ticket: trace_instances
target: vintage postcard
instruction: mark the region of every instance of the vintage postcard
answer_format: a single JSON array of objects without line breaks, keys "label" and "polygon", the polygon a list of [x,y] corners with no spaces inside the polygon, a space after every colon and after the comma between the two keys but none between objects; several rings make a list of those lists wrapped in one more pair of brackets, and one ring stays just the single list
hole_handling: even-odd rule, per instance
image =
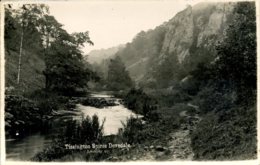
[{"label": "vintage postcard", "polygon": [[258,5],[257,1],[212,1],[192,0],[162,1],[158,0],[96,1],[1,1],[1,162],[35,163],[42,162],[129,162],[188,163],[214,161],[221,163],[232,160],[236,163],[257,164],[257,29]]}]

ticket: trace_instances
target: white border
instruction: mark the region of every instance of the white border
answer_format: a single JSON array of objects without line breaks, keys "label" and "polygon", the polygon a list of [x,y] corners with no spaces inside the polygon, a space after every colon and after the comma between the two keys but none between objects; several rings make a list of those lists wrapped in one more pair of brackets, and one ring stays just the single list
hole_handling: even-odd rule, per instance
[{"label": "white border", "polygon": [[[0,1],[0,16],[1,20],[0,25],[1,29],[0,34],[1,39],[0,40],[0,118],[0,137],[1,141],[0,146],[1,150],[0,151],[0,164],[4,164],[8,165],[39,164],[38,162],[31,162],[9,161],[5,161],[5,135],[4,124],[5,126],[4,117],[4,88],[5,80],[4,81],[5,74],[4,69],[5,63],[4,52],[4,4],[13,3],[46,3],[44,4],[53,3],[87,3],[97,1],[101,3],[104,2],[111,1],[115,2],[117,1],[124,2],[135,1],[133,2],[144,1],[177,1],[175,0],[84,0],[42,0],[4,0]],[[156,162],[114,162],[121,164],[130,164],[128,165],[139,163],[152,165],[150,164],[162,164],[160,163],[166,164],[187,165],[191,164],[195,165],[208,164],[213,165],[226,164],[231,165],[229,164],[240,165],[256,165],[260,164],[259,160],[260,150],[260,140],[258,135],[257,138],[257,160],[239,161],[203,161],[205,162],[198,161],[190,161]],[[259,35],[260,37],[259,21],[260,15],[259,10],[260,0],[203,0],[205,2],[232,2],[251,1],[255,1],[256,9],[257,31],[257,64],[259,64],[260,62],[258,55],[260,51],[259,42],[260,42]],[[259,92],[258,90],[260,86],[260,82],[258,78],[260,73],[260,69],[257,65],[257,118],[260,119],[260,114],[258,111],[260,104]],[[80,165],[87,163],[85,162],[52,162],[48,163],[40,163],[40,164],[70,164],[72,163]],[[109,164],[115,164],[112,162],[86,162],[92,164],[98,164],[102,163]],[[201,2],[202,0],[182,0],[189,2]],[[260,126],[260,121],[257,120],[257,128]],[[257,130],[257,135],[259,134],[258,129]]]},{"label": "white border", "polygon": [[0,9],[1,13],[0,14],[0,25],[1,29],[0,34],[1,39],[0,40],[0,52],[1,50],[0,57],[0,118],[0,139],[0,149],[1,147],[0,154],[0,159],[1,163],[5,161],[5,132],[4,128],[5,124],[4,115],[4,87],[5,81],[4,64],[5,64],[4,57],[4,8],[2,4],[1,3]]}]

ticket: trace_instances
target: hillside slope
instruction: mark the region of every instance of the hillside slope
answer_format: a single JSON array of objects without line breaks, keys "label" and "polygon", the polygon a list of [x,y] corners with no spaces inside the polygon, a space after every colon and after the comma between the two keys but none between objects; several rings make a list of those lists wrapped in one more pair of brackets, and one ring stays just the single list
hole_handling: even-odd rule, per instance
[{"label": "hillside slope", "polygon": [[[19,87],[20,85],[21,92],[26,91],[32,92],[32,91],[43,88],[44,86],[45,80],[44,76],[42,72],[45,68],[45,64],[41,56],[38,54],[28,51],[24,51],[22,58],[21,67],[21,73],[20,82]],[[17,87],[17,83],[18,61],[19,54],[15,51],[6,51],[5,54],[5,86],[8,87],[12,87],[16,88]]]},{"label": "hillside slope", "polygon": [[92,64],[95,63],[99,64],[103,62],[102,61],[113,57],[118,51],[124,48],[124,45],[119,45],[117,46],[105,49],[99,49],[93,50],[89,52],[87,58],[88,62]]},{"label": "hillside slope", "polygon": [[156,81],[157,83],[165,78],[165,86],[169,86],[172,79],[181,79],[185,77],[200,63],[206,62],[207,63],[213,61],[215,56],[215,46],[223,37],[223,33],[228,24],[228,19],[231,15],[235,3],[200,3],[192,7],[192,5],[180,12],[167,22],[157,27],[153,30],[150,30],[146,32],[141,32],[134,38],[132,42],[127,44],[125,48],[116,54],[121,57],[125,63],[133,79],[134,79],[138,82],[142,82],[146,83]]}]

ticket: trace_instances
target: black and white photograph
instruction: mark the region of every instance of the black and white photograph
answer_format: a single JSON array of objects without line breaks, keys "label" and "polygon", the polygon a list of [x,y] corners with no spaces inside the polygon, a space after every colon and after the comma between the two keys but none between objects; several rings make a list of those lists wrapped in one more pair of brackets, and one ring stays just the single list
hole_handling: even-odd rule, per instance
[{"label": "black and white photograph", "polygon": [[127,0],[119,1],[115,0],[63,1],[18,1],[1,1],[2,30],[1,35],[1,70],[5,74],[0,77],[4,88],[1,107],[2,135],[1,155],[6,162],[166,162],[170,162],[239,161],[257,161],[257,21],[258,1],[154,0]]}]

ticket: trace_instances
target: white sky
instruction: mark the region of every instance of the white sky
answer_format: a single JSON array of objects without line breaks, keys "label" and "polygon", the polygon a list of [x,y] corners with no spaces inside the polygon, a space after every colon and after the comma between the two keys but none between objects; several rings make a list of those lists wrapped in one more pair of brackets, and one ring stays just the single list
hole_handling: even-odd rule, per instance
[{"label": "white sky", "polygon": [[186,8],[188,4],[192,4],[198,2],[193,0],[176,0],[172,1],[166,0],[152,0],[130,1],[121,1],[112,0],[108,1],[100,1],[74,2],[50,3],[48,4],[50,8],[50,12],[59,22],[63,24],[65,29],[70,33],[77,32],[89,31],[90,38],[94,42],[95,46],[86,46],[83,51],[86,53],[94,49],[108,48],[132,41],[135,35],[142,30],[152,29],[173,17],[178,12]]}]

